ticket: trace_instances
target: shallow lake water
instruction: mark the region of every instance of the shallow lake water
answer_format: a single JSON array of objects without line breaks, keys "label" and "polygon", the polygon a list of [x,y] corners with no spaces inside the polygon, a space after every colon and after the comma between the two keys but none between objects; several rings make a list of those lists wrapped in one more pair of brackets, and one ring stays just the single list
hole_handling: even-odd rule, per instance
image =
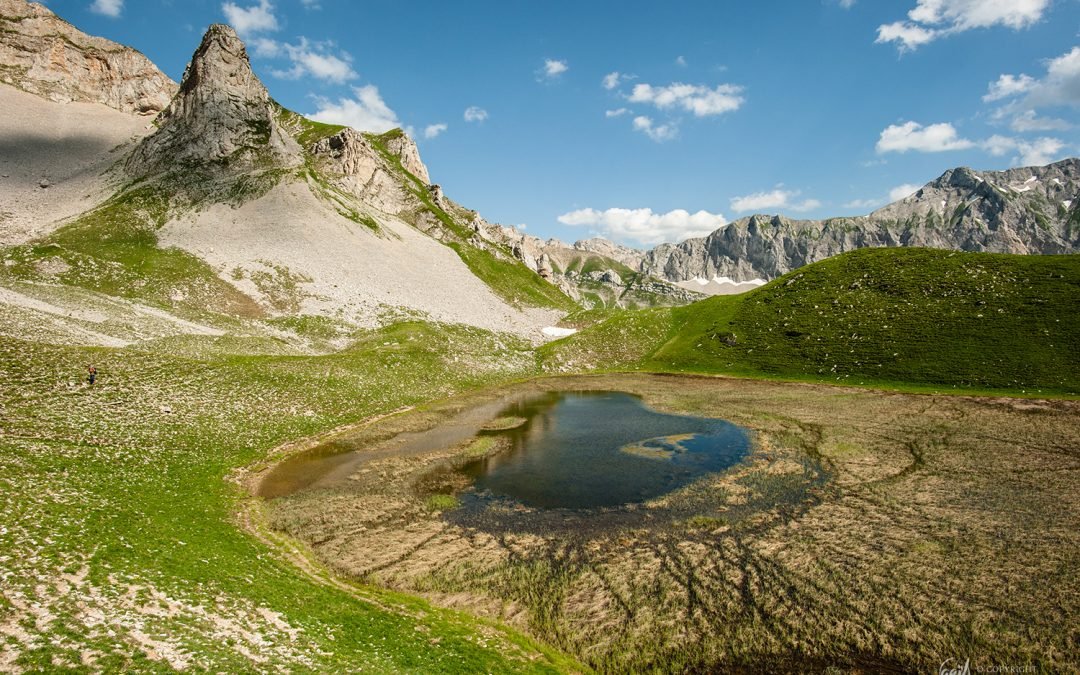
[{"label": "shallow lake water", "polygon": [[524,424],[508,430],[488,433],[511,439],[511,449],[466,465],[462,470],[473,479],[476,490],[510,498],[532,507],[581,509],[614,506],[643,502],[684,486],[702,476],[728,468],[745,457],[751,445],[745,430],[724,420],[662,413],[649,409],[637,396],[619,392],[555,392],[510,404],[498,416],[524,418]]}]

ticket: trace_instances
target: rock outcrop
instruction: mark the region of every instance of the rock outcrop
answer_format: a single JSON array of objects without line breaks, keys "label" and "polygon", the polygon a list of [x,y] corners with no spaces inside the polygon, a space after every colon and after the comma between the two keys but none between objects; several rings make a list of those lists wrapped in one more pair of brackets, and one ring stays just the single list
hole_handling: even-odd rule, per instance
[{"label": "rock outcrop", "polygon": [[385,144],[388,151],[399,159],[403,168],[425,184],[430,184],[431,182],[427,168],[421,160],[417,146],[411,137],[404,133],[388,134]]},{"label": "rock outcrop", "polygon": [[271,99],[265,87],[252,71],[245,45],[231,27],[218,24],[210,27],[187,68],[176,96],[158,118],[159,129],[143,140],[127,160],[127,171],[137,176],[194,168],[234,174],[269,168],[279,169],[303,164],[301,147],[283,127],[281,121],[283,109]]},{"label": "rock outcrop", "polygon": [[89,36],[58,17],[43,5],[22,0],[0,0],[0,81],[55,102],[66,103],[74,101],[100,103],[124,112],[149,115],[158,113],[168,105],[178,86],[140,52],[100,37]]},{"label": "rock outcrop", "polygon": [[646,253],[637,249],[630,248],[602,238],[592,238],[576,241],[572,246],[576,250],[595,253],[617,261],[635,270],[639,269]]},{"label": "rock outcrop", "polygon": [[640,270],[673,281],[727,277],[737,281],[775,278],[799,267],[857,248],[912,246],[959,250],[1030,254],[1080,253],[1080,160],[1070,159],[1043,167],[1032,167],[980,174],[966,168],[950,170],[909,197],[889,205],[867,216],[816,221],[757,215],[731,223],[708,236],[659,246],[645,254]]}]

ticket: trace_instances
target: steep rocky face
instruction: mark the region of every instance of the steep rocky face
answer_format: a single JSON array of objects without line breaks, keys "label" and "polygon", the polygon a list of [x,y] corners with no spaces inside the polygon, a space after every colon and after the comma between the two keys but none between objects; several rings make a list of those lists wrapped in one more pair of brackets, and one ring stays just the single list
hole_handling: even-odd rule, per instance
[{"label": "steep rocky face", "polygon": [[403,168],[425,184],[430,184],[431,182],[427,168],[421,160],[418,149],[415,143],[407,134],[401,133],[386,140],[385,145],[388,150],[400,160]]},{"label": "steep rocky face", "polygon": [[0,0],[0,81],[56,102],[66,103],[74,101],[100,103],[127,113],[154,114],[166,108],[178,86],[138,51],[102,38],[86,35],[55,15],[43,5],[22,0]]},{"label": "steep rocky face", "polygon": [[572,247],[577,250],[596,253],[617,261],[633,269],[639,269],[646,253],[640,250],[624,246],[602,238],[592,238],[575,242]]},{"label": "steep rocky face", "polygon": [[909,197],[864,217],[809,221],[756,215],[733,223],[704,238],[686,240],[678,245],[664,244],[646,253],[641,270],[673,281],[719,276],[741,281],[776,278],[796,268],[855,248],[911,246],[959,250],[1030,254],[1080,253],[1080,160],[1070,159],[1047,166],[980,173],[964,168],[950,170]]},{"label": "steep rocky face", "polygon": [[410,192],[381,153],[377,151],[367,136],[351,128],[345,128],[333,135],[319,140],[308,149],[320,174],[332,183],[338,189],[357,198],[364,203],[386,213],[397,215],[415,207],[418,201],[415,195]]},{"label": "steep rocky face", "polygon": [[232,28],[224,25],[213,25],[208,30],[187,68],[176,96],[158,118],[159,129],[140,143],[127,160],[128,171],[139,176],[175,170],[179,166],[192,165],[234,173],[266,168],[296,167],[304,162],[300,146],[283,127],[280,121],[282,110],[270,97],[265,87],[253,73],[245,46]]}]

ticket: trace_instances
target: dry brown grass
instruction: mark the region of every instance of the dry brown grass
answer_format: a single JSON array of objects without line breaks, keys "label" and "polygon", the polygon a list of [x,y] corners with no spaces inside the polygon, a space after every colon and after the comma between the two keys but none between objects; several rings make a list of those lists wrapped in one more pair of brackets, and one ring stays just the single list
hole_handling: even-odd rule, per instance
[{"label": "dry brown grass", "polygon": [[[642,506],[588,513],[546,511],[464,497],[464,507],[440,513],[425,507],[425,497],[468,487],[452,469],[467,445],[409,458],[379,453],[341,485],[297,494],[272,503],[274,526],[300,538],[337,571],[511,622],[606,672],[821,669],[827,666],[866,671],[934,670],[947,658],[970,659],[972,667],[1031,666],[1035,671],[1076,672],[1080,658],[1080,495],[1080,406],[1077,402],[941,397],[741,380],[630,375],[545,380],[521,386],[534,389],[615,389],[638,393],[657,409],[721,417],[755,430],[755,448],[743,465]],[[506,394],[491,391],[386,421],[387,426],[368,432],[375,450],[398,428],[436,425],[456,410]]]}]

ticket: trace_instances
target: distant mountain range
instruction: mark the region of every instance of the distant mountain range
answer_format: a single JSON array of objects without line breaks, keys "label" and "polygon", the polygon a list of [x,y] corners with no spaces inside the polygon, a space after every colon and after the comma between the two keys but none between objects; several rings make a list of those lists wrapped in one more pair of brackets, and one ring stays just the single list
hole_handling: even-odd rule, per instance
[{"label": "distant mountain range", "polygon": [[863,217],[816,220],[794,220],[779,216],[756,215],[734,222],[706,237],[658,246],[644,255],[639,270],[673,281],[721,276],[740,281],[775,278],[798,267],[847,251],[869,247],[916,247],[1026,254],[1058,254],[1080,252],[1080,160],[1069,159],[1043,167],[1019,168],[1001,172],[976,172],[967,168],[952,169],[908,197]]}]

